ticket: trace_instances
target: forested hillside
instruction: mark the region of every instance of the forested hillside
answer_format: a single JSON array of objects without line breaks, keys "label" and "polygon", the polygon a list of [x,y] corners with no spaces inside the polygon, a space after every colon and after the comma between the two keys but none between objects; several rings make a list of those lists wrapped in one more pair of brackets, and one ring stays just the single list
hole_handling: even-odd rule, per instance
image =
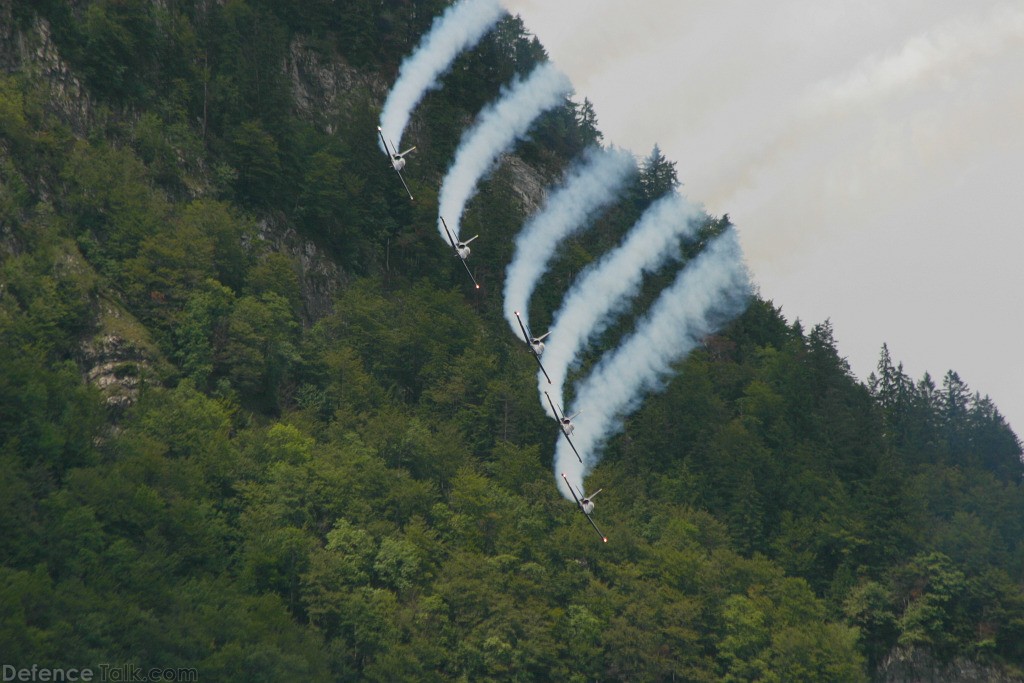
[{"label": "forested hillside", "polygon": [[[780,303],[755,298],[744,314],[678,364],[676,377],[628,420],[587,482],[600,496],[605,545],[557,490],[550,462],[558,431],[537,403],[534,363],[501,319],[501,291],[514,236],[573,158],[602,138],[590,103],[569,101],[544,116],[480,188],[462,220],[474,242],[476,293],[435,230],[438,185],[466,124],[513,78],[548,58],[518,18],[507,18],[462,57],[415,111],[407,139],[419,148],[405,175],[417,200],[411,203],[376,144],[377,115],[401,61],[448,3],[443,0],[0,0],[0,664],[93,668],[103,663],[196,668],[201,681],[575,680],[812,681],[1024,679],[1024,496],[1020,442],[993,404],[953,372],[914,380],[884,349],[867,385],[853,377],[827,320],[809,327],[783,317]],[[584,236],[568,240],[531,304],[532,318],[544,328],[574,275],[617,242],[650,204],[677,183],[672,163],[654,150],[623,196]],[[614,343],[672,277],[660,272],[648,277],[634,313],[599,339],[583,368]]]}]

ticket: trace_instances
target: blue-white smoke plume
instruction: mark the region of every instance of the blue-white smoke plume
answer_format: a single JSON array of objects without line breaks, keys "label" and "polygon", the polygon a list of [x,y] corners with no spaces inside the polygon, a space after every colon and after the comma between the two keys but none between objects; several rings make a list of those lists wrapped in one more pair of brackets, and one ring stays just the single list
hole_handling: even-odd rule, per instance
[{"label": "blue-white smoke plume", "polygon": [[636,171],[635,161],[629,152],[617,149],[602,149],[594,147],[585,151],[581,160],[568,170],[560,186],[549,194],[541,210],[529,219],[517,236],[513,258],[507,269],[504,292],[504,314],[515,335],[520,333],[514,314],[518,310],[528,325],[528,303],[539,281],[547,270],[558,245],[568,237],[585,228],[596,213],[613,202],[627,178]]},{"label": "blue-white smoke plume", "polygon": [[550,63],[538,65],[525,79],[518,79],[509,87],[504,89],[501,97],[481,110],[474,125],[463,134],[453,162],[443,179],[439,197],[438,232],[447,240],[440,218],[443,216],[455,237],[459,237],[462,212],[475,190],[478,181],[496,162],[500,155],[526,134],[534,120],[543,112],[560,104],[572,91],[571,81]]},{"label": "blue-white smoke plume", "polygon": [[459,53],[474,46],[505,13],[498,0],[464,0],[446,9],[444,13],[435,19],[430,30],[422,38],[415,51],[404,60],[399,70],[399,75],[386,100],[381,114],[380,125],[384,136],[396,146],[400,144],[412,111],[422,99],[428,90],[437,87],[437,80],[448,68]]},{"label": "blue-white smoke plume", "polygon": [[585,460],[581,465],[564,439],[559,438],[555,454],[555,476],[562,494],[570,498],[560,475],[564,472],[571,483],[583,491],[583,478],[597,462],[596,451],[609,436],[621,429],[623,417],[637,407],[645,394],[661,389],[675,362],[683,358],[707,335],[720,325],[743,311],[752,293],[749,277],[734,229],[728,228],[680,271],[674,283],[663,291],[631,335],[614,351],[604,357],[589,376],[577,386],[575,409],[585,408],[588,420],[574,432],[573,441]]},{"label": "blue-white smoke plume", "polygon": [[[623,243],[583,271],[566,295],[559,310],[555,313],[543,359],[554,389],[552,395],[560,405],[565,405],[563,391],[569,368],[590,338],[600,333],[640,290],[645,272],[653,272],[679,253],[679,240],[694,235],[706,214],[676,193],[670,193],[653,203],[627,235]],[[547,385],[542,373],[538,373],[538,386],[543,390]],[[549,414],[550,410],[541,391],[540,403]]]}]

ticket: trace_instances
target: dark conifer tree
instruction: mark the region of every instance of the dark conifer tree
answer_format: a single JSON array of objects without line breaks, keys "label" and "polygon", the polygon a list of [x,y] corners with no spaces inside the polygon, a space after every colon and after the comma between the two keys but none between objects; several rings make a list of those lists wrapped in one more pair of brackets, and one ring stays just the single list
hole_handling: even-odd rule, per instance
[{"label": "dark conifer tree", "polygon": [[659,146],[655,144],[650,154],[640,165],[640,181],[643,197],[648,201],[656,199],[667,193],[674,191],[680,184],[676,171],[676,163],[667,159],[660,150]]},{"label": "dark conifer tree", "polygon": [[970,406],[970,389],[954,370],[950,370],[944,375],[942,389],[939,393],[940,418],[944,438],[950,453],[956,463],[967,455],[968,442],[967,437],[967,419]]}]

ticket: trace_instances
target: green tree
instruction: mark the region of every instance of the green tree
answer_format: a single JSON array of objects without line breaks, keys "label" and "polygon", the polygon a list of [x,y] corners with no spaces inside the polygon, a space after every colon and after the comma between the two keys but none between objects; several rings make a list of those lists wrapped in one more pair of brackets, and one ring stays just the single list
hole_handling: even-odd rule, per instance
[{"label": "green tree", "polygon": [[174,320],[192,291],[214,275],[214,245],[209,236],[190,223],[179,223],[141,240],[138,249],[138,255],[125,262],[126,278],[131,282],[129,291],[135,302],[134,308],[164,324]]},{"label": "green tree", "polygon": [[148,237],[158,234],[169,219],[169,207],[165,196],[151,187],[145,166],[128,150],[107,144],[94,146],[81,142],[74,147],[62,174],[71,187],[66,200],[79,229],[78,238],[86,256],[106,274],[118,276],[122,268],[121,263],[136,254],[140,243]]},{"label": "green tree", "polygon": [[236,292],[240,290],[252,265],[252,257],[245,244],[255,238],[255,230],[250,219],[241,214],[230,204],[220,201],[205,198],[189,202],[184,208],[178,221],[183,232],[197,232],[212,243],[213,257],[216,279]]},{"label": "green tree", "polygon": [[965,636],[962,603],[967,585],[965,575],[943,554],[935,552],[915,556],[908,565],[897,570],[894,578],[901,598],[905,601],[906,606],[899,618],[900,631],[899,643],[903,645],[927,646],[943,658],[950,658],[957,652],[959,640]]},{"label": "green tree", "polygon": [[288,302],[277,294],[266,293],[258,297],[246,296],[238,299],[227,319],[226,340],[215,352],[215,370],[225,376],[244,399],[256,405],[273,410],[279,406],[279,392],[292,364],[297,360],[295,337],[298,327]]},{"label": "green tree", "polygon": [[906,446],[907,436],[907,423],[914,395],[914,386],[909,377],[904,373],[902,363],[897,366],[893,366],[887,345],[883,344],[877,369],[879,374],[869,376],[869,389],[883,411],[883,420],[887,438],[891,439],[895,447],[902,448]]},{"label": "green tree", "polygon": [[675,162],[667,160],[656,143],[649,154],[640,165],[640,173],[639,178],[643,196],[646,200],[651,201],[675,190],[680,184],[676,173]]},{"label": "green tree", "polygon": [[263,208],[273,205],[280,193],[282,177],[281,153],[277,142],[263,127],[259,120],[247,120],[234,129],[230,139],[230,158],[232,165],[238,171],[236,190],[239,198],[250,205]]},{"label": "green tree", "polygon": [[153,75],[154,68],[152,47],[157,41],[157,28],[155,24],[153,5],[143,0],[101,0],[87,6],[82,31],[84,41],[82,56],[86,73],[92,84],[100,91],[116,99],[136,100],[143,99],[148,93],[147,79]]},{"label": "green tree", "polygon": [[179,364],[184,375],[190,378],[200,387],[207,388],[215,366],[215,349],[223,344],[227,333],[228,318],[235,300],[231,290],[215,281],[207,280],[201,289],[192,293],[185,305],[173,332],[174,342],[174,358]]},{"label": "green tree", "polygon": [[897,617],[893,609],[891,596],[883,585],[877,582],[868,580],[861,583],[852,590],[843,605],[844,613],[853,625],[859,629],[859,640],[861,649],[867,657],[869,668],[873,670],[896,643],[899,632]]},{"label": "green tree", "polygon": [[971,395],[967,385],[955,371],[949,370],[943,378],[942,389],[939,394],[941,422],[946,442],[952,456],[958,460],[964,458],[967,454],[968,446],[967,439],[968,417]]}]

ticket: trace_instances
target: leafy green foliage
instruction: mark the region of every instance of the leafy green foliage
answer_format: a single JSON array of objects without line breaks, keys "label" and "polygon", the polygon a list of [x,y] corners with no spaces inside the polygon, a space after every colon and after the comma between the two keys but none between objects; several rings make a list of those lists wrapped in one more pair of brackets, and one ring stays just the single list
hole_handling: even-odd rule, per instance
[{"label": "leafy green foliage", "polygon": [[[446,2],[187,2],[17,0],[12,13],[28,41],[37,16],[49,20],[53,42],[94,99],[88,123],[61,119],[45,79],[0,76],[0,501],[0,649],[13,660],[69,666],[105,661],[197,668],[202,680],[864,680],[896,646],[924,647],[942,660],[962,656],[995,665],[1024,667],[1024,500],[1020,442],[989,399],[972,392],[956,372],[913,382],[883,349],[877,375],[864,387],[853,378],[828,321],[805,330],[763,299],[679,365],[677,377],[630,418],[587,483],[604,487],[599,520],[611,540],[605,546],[551,483],[550,454],[557,432],[537,405],[533,361],[512,342],[499,312],[502,271],[524,217],[512,170],[503,167],[483,183],[464,220],[485,237],[473,254],[484,292],[473,297],[433,226],[436,184],[467,120],[509,80],[547,58],[518,18],[509,18],[458,62],[413,117],[418,151],[407,173],[418,202],[406,202],[372,135],[381,86]],[[654,149],[619,202],[562,250],[533,303],[532,319],[543,327],[575,273],[616,242],[650,202],[679,184],[673,164]],[[540,178],[554,178],[581,149],[600,140],[593,108],[584,100],[545,114],[519,152]],[[310,315],[310,251],[281,248],[291,230],[345,268],[329,314]],[[317,93],[327,72],[347,78],[345,93],[313,115],[294,90]],[[139,352],[128,361],[90,350],[116,338]],[[638,308],[648,305],[662,283],[657,275],[646,283]],[[127,406],[106,388],[112,380],[133,388]],[[635,314],[600,341],[613,344]],[[723,216],[701,228],[708,235],[728,224]]]}]

